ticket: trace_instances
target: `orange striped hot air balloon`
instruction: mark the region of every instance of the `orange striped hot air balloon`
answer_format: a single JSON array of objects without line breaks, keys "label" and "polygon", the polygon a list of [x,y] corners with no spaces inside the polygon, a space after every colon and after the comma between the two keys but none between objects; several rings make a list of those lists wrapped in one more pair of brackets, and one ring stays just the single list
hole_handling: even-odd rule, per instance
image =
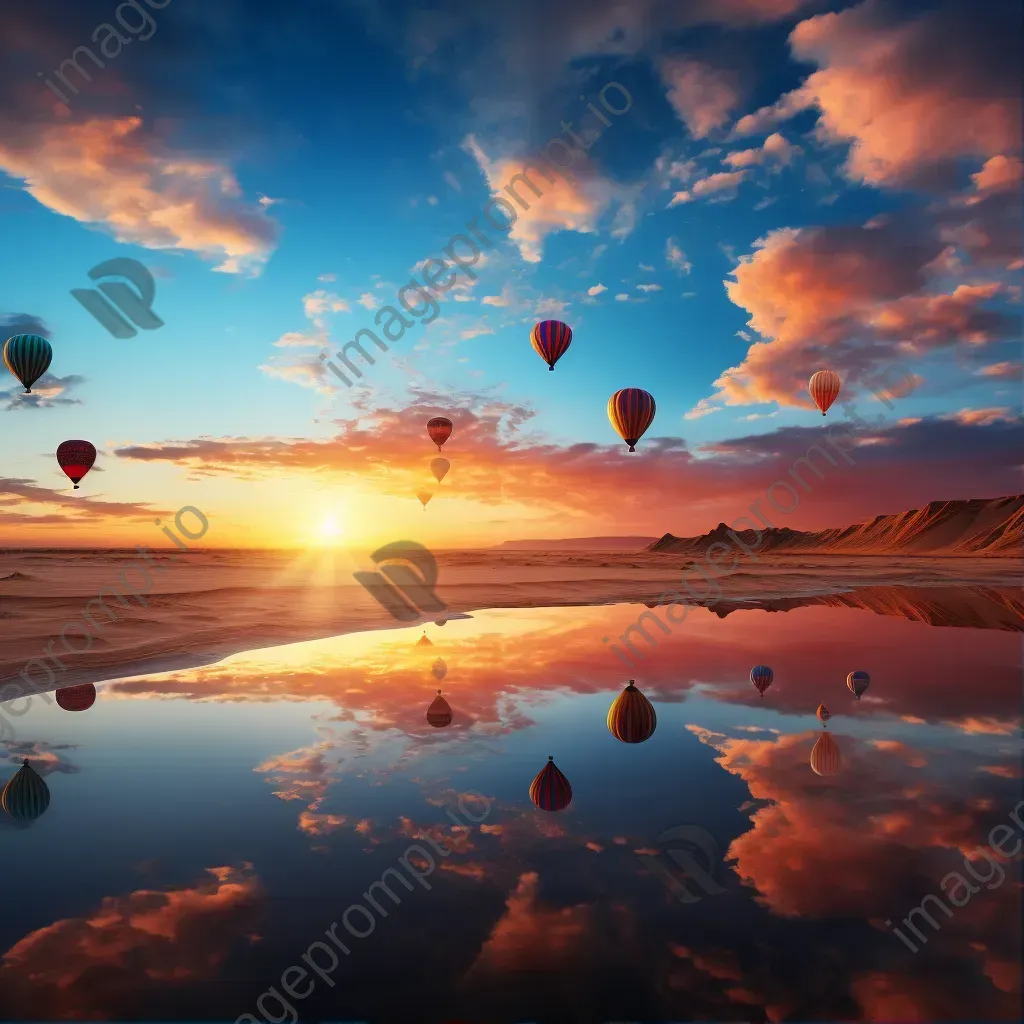
[{"label": "orange striped hot air balloon", "polygon": [[810,756],[810,765],[813,771],[820,776],[831,776],[836,774],[840,767],[840,754],[839,749],[831,735],[824,731],[819,736],[812,749]]},{"label": "orange striped hot air balloon", "polygon": [[840,380],[837,374],[830,370],[820,370],[813,374],[809,381],[808,388],[811,397],[824,416],[839,394],[840,388]]},{"label": "orange striped hot air balloon", "polygon": [[547,320],[538,323],[532,328],[530,339],[534,349],[548,365],[549,371],[553,371],[555,364],[570,346],[572,338],[572,329],[566,324],[557,320]]},{"label": "orange striped hot air balloon", "polygon": [[655,731],[657,722],[655,709],[649,700],[636,688],[634,680],[630,680],[627,686],[611,705],[607,717],[607,726],[612,735],[624,743],[640,743],[646,741]]},{"label": "orange striped hot air balloon", "polygon": [[569,806],[572,796],[571,786],[566,778],[554,764],[553,757],[549,756],[548,762],[531,783],[530,790],[530,799],[540,809],[551,812],[561,811]]},{"label": "orange striped hot air balloon", "polygon": [[55,695],[58,706],[67,711],[82,711],[90,709],[96,700],[97,691],[92,683],[57,689]]},{"label": "orange striped hot air balloon", "polygon": [[443,446],[452,434],[453,426],[452,421],[445,417],[438,416],[430,419],[427,424],[427,431],[430,438],[437,446],[440,453]]},{"label": "orange striped hot air balloon", "polygon": [[827,721],[832,715],[824,704],[820,703],[816,710],[816,715],[827,729]]},{"label": "orange striped hot air balloon", "polygon": [[432,727],[439,728],[444,728],[451,724],[452,720],[452,711],[450,706],[445,699],[441,696],[442,691],[438,690],[436,696],[429,707],[427,713],[427,721]]},{"label": "orange striped hot air balloon", "polygon": [[626,388],[618,391],[610,397],[608,404],[608,416],[612,425],[626,443],[630,452],[635,452],[635,446],[652,423],[656,412],[655,400],[647,391],[635,388]]}]

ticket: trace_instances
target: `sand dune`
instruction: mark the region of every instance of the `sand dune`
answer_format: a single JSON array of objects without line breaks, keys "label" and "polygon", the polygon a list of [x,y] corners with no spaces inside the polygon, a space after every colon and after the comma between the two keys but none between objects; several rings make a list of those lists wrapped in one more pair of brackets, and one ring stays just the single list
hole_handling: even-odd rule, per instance
[{"label": "sand dune", "polygon": [[[744,543],[760,552],[775,554],[897,555],[1020,557],[1024,552],[1024,494],[997,498],[931,502],[923,508],[892,515],[881,515],[866,523],[811,532],[796,531],[786,528],[765,528],[758,542],[757,531],[749,530],[738,533]],[[679,538],[667,533],[647,549],[652,552],[702,554],[712,543],[723,542],[733,546],[727,525],[723,523],[703,537]]]}]

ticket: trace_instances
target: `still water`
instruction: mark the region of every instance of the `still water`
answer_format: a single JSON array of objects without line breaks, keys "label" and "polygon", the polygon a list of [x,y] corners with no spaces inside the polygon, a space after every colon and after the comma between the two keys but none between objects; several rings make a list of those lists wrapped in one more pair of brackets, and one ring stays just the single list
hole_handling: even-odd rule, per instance
[{"label": "still water", "polygon": [[[641,641],[632,674],[604,642],[635,622],[643,605],[485,611],[437,625],[366,633],[248,653],[201,670],[135,677],[100,685],[94,706],[76,714],[36,701],[3,753],[1,785],[27,757],[51,793],[48,809],[31,822],[0,815],[0,849],[7,876],[0,918],[0,1015],[5,1019],[223,1020],[320,1021],[1016,1020],[1020,1003],[1020,859],[991,853],[990,836],[1009,853],[1019,837],[1021,633],[1012,629],[930,624],[893,614],[833,607],[734,611],[724,618],[697,608],[653,649]],[[657,709],[657,730],[645,743],[622,744],[609,733],[605,715],[630,674]],[[528,788],[551,755],[572,786],[571,805],[555,814],[534,807]],[[821,701],[833,712],[827,727],[842,755],[838,774],[820,778],[808,765]],[[440,688],[453,711],[448,728],[431,727],[425,712]],[[774,668],[774,683],[760,698],[747,676],[761,662]],[[844,684],[855,668],[871,673],[870,689],[859,703]]]}]

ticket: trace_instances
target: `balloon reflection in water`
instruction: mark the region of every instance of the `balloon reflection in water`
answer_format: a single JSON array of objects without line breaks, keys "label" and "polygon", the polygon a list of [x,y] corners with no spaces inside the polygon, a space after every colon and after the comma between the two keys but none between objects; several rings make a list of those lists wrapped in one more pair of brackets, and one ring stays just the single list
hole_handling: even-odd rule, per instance
[{"label": "balloon reflection in water", "polygon": [[0,806],[10,817],[20,821],[31,821],[42,815],[46,810],[50,801],[50,794],[46,783],[25,758],[23,765],[7,784],[0,795]]},{"label": "balloon reflection in water", "polygon": [[83,684],[56,690],[56,701],[59,707],[66,711],[85,711],[92,707],[96,700],[97,692],[94,684]]},{"label": "balloon reflection in water", "polygon": [[433,664],[432,669],[432,673],[437,680],[440,681],[445,677],[447,670],[446,663],[439,657]]},{"label": "balloon reflection in water", "polygon": [[839,749],[831,735],[822,731],[813,747],[810,756],[810,765],[815,773],[821,776],[831,776],[836,774],[840,767],[840,754]]},{"label": "balloon reflection in water", "polygon": [[435,619],[434,624],[439,627],[445,625],[447,621],[447,619],[439,619],[441,620],[436,620]]},{"label": "balloon reflection in water", "polygon": [[860,700],[862,695],[866,692],[870,684],[870,678],[867,672],[861,670],[857,670],[850,673],[847,678],[847,685],[850,690],[855,696],[857,700]]},{"label": "balloon reflection in water", "polygon": [[832,716],[826,706],[821,702],[816,709],[816,715],[827,729],[827,720],[831,718]]},{"label": "balloon reflection in water", "polygon": [[530,790],[530,799],[540,809],[551,812],[561,811],[569,806],[572,796],[571,786],[566,778],[554,764],[553,756],[549,756],[548,762],[531,783]]},{"label": "balloon reflection in water", "polygon": [[424,631],[424,633],[418,641],[417,640],[416,646],[433,646],[432,642],[427,636]]},{"label": "balloon reflection in water", "polygon": [[771,685],[773,679],[773,672],[771,668],[765,665],[754,666],[750,673],[750,680],[763,698],[764,691]]},{"label": "balloon reflection in water", "polygon": [[429,707],[427,713],[427,721],[432,727],[439,728],[444,728],[451,724],[452,720],[452,711],[450,706],[447,702],[441,695],[442,690],[438,690],[437,695]]},{"label": "balloon reflection in water", "polygon": [[630,680],[627,686],[610,706],[607,717],[607,726],[612,735],[624,743],[640,743],[646,741],[655,731],[657,722],[655,709],[650,701],[636,688],[634,680]]}]

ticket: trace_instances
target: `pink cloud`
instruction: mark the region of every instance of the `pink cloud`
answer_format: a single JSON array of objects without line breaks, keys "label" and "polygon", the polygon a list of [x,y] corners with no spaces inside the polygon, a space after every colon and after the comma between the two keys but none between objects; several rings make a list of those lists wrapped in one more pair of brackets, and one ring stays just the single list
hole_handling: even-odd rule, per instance
[{"label": "pink cloud", "polygon": [[724,126],[741,98],[737,74],[691,59],[672,58],[664,61],[661,66],[662,78],[668,88],[668,99],[694,139],[706,138],[713,131]]},{"label": "pink cloud", "polygon": [[740,170],[728,172],[718,172],[697,180],[689,189],[675,193],[668,206],[672,207],[681,203],[689,202],[698,197],[724,192],[730,192],[736,189],[740,183],[747,179],[750,171]]}]

